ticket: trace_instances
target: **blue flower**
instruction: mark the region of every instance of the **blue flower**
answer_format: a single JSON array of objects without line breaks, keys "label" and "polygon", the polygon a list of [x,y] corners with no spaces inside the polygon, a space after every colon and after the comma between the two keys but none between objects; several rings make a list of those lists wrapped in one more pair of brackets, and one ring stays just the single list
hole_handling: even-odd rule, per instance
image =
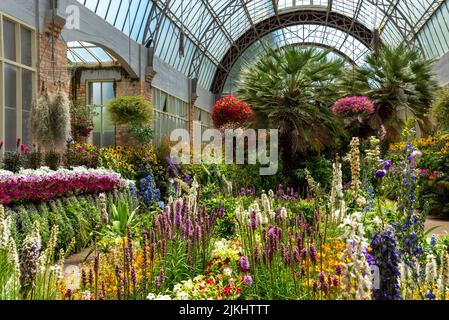
[{"label": "blue flower", "polygon": [[402,300],[402,297],[399,285],[399,281],[400,271],[399,273],[400,254],[398,250],[394,232],[394,229],[390,228],[375,235],[374,236],[371,242],[371,251],[372,259],[367,259],[371,267],[374,263],[379,269],[379,288],[373,288],[372,297],[376,300]]},{"label": "blue flower", "polygon": [[375,176],[377,179],[381,179],[385,177],[387,173],[386,170],[377,170],[375,174]]},{"label": "blue flower", "polygon": [[154,204],[159,204],[160,199],[161,195],[160,190],[156,188],[156,183],[155,185],[154,177],[152,173],[151,172],[148,176],[140,180],[138,193],[138,197],[141,202],[147,206],[150,206]]},{"label": "blue flower", "polygon": [[386,171],[390,171],[392,167],[392,161],[390,160],[385,160],[387,161],[383,161],[382,164],[384,168]]}]

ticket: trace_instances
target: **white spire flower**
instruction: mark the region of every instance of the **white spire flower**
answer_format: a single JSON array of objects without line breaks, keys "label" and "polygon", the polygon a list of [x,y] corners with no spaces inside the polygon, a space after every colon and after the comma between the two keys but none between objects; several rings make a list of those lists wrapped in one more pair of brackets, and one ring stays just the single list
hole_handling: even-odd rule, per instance
[{"label": "white spire flower", "polygon": [[431,286],[436,282],[437,278],[437,263],[434,255],[432,254],[428,254],[430,255],[427,255],[425,272],[426,270],[426,275],[425,279],[429,286]]}]

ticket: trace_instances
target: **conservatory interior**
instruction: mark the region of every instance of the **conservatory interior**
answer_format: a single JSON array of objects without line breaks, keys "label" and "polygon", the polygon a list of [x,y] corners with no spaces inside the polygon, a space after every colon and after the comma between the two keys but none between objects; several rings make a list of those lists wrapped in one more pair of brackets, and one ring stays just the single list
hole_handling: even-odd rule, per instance
[{"label": "conservatory interior", "polygon": [[443,0],[104,0],[0,0],[0,300],[449,300],[449,1]]}]

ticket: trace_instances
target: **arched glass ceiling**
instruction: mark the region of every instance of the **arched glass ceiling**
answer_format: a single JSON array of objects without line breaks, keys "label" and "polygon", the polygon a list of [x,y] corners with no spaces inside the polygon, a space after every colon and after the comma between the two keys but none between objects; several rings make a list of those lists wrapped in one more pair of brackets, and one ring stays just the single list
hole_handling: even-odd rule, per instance
[{"label": "arched glass ceiling", "polygon": [[[196,50],[200,51],[203,56],[199,78],[200,84],[208,88],[223,57],[236,40],[245,32],[261,21],[290,10],[304,10],[309,9],[340,13],[373,30],[378,27],[383,41],[387,43],[398,43],[404,40],[421,48],[427,57],[438,58],[449,50],[449,0],[226,0],[109,0],[77,0],[123,32],[129,35],[135,40],[145,44],[152,40],[159,57],[187,75],[191,75],[192,59]],[[180,34],[185,34],[185,47],[183,56],[178,53]],[[211,30],[212,25],[213,32],[206,32]]]},{"label": "arched glass ceiling", "polygon": [[241,69],[255,61],[257,57],[265,54],[265,50],[261,43],[264,43],[273,48],[281,48],[290,45],[301,45],[314,46],[333,50],[336,55],[342,58],[357,64],[363,63],[363,59],[370,50],[357,39],[337,29],[320,25],[305,25],[291,26],[271,33],[262,38],[261,42],[257,42],[250,46],[240,57],[234,65],[229,73],[224,89],[228,93],[234,91],[234,82],[238,79]]},{"label": "arched glass ceiling", "polygon": [[70,42],[67,44],[68,48],[67,55],[69,61],[75,64],[92,65],[111,65],[117,62],[115,58],[103,49],[93,44],[86,42],[80,42],[76,41],[74,42]]}]

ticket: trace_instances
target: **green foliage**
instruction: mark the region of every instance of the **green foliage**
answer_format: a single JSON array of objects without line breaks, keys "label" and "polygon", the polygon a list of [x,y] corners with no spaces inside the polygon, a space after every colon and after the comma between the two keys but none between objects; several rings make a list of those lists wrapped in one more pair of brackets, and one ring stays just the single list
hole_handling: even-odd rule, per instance
[{"label": "green foliage", "polygon": [[435,119],[437,121],[437,125],[438,129],[449,131],[449,88],[446,87],[440,90],[432,106],[432,115]]},{"label": "green foliage", "polygon": [[34,150],[30,152],[28,156],[28,167],[31,169],[36,170],[40,168],[42,163],[42,153],[38,150]]},{"label": "green foliage", "polygon": [[48,151],[45,155],[45,164],[52,170],[58,170],[59,167],[61,162],[61,156],[57,151],[51,150],[52,151]]},{"label": "green foliage", "polygon": [[23,155],[19,152],[8,152],[4,154],[3,165],[3,169],[9,171],[16,173],[18,173],[24,163]]},{"label": "green foliage", "polygon": [[280,141],[283,152],[284,165],[288,166],[294,152],[319,151],[333,144],[343,132],[343,127],[341,122],[331,111],[330,107],[339,97],[335,81],[341,74],[344,63],[342,60],[331,60],[328,55],[328,51],[321,52],[315,49],[302,49],[295,47],[287,47],[279,50],[272,50],[265,56],[243,71],[238,83],[237,96],[244,101],[252,105],[255,112],[257,125],[262,128],[276,128],[280,130]]},{"label": "green foliage", "polygon": [[138,208],[131,211],[129,204],[123,201],[119,200],[117,205],[112,204],[111,209],[111,223],[106,228],[103,232],[106,236],[113,238],[124,237],[127,231],[127,227],[133,229],[137,222],[136,215],[138,211]]},{"label": "green foliage", "polygon": [[231,239],[235,233],[236,222],[235,219],[236,202],[234,198],[230,197],[224,197],[221,193],[217,193],[213,196],[206,196],[206,198],[202,192],[201,198],[202,202],[205,206],[206,210],[209,214],[214,213],[218,213],[221,209],[225,213],[223,218],[219,219],[218,218],[216,230],[217,238]]},{"label": "green foliage", "polygon": [[400,139],[400,135],[404,124],[399,113],[402,109],[416,118],[418,123],[422,128],[426,128],[429,123],[427,115],[438,86],[432,70],[432,60],[424,59],[418,49],[407,47],[404,43],[396,47],[383,46],[377,56],[375,52],[366,59],[366,63],[356,69],[348,68],[341,80],[342,95],[361,95],[368,96],[374,103],[377,111],[369,121],[369,126],[376,132],[383,124],[386,128],[388,141],[396,141]]},{"label": "green foliage", "polygon": [[151,122],[152,112],[152,107],[149,101],[148,101],[142,96],[122,96],[117,98],[116,98],[109,103],[109,109],[112,121],[118,124],[138,124],[136,125],[148,124]]},{"label": "green foliage", "polygon": [[[100,224],[100,215],[97,197],[91,196],[83,196],[81,197],[72,197],[56,200],[46,204],[35,205],[31,204],[18,206],[6,209],[6,215],[12,219],[11,234],[19,248],[28,234],[32,233],[34,222],[39,222],[39,229],[43,248],[46,248],[48,242],[50,237],[50,232],[53,225],[57,225],[59,229],[56,250],[65,249],[71,246],[72,241],[75,240],[73,246],[76,252],[86,247],[91,240],[92,231]],[[117,202],[122,203],[128,201],[133,205],[135,201],[129,193],[107,193],[107,201],[112,208]]]},{"label": "green foliage", "polygon": [[81,142],[90,135],[94,127],[93,119],[97,114],[95,111],[95,106],[84,106],[78,101],[72,103],[70,108],[71,120],[72,135],[74,140],[78,142]]},{"label": "green foliage", "polygon": [[150,144],[152,141],[154,134],[154,132],[150,125],[142,125],[132,124],[129,126],[129,130],[133,137],[139,142],[143,144]]},{"label": "green foliage", "polygon": [[315,156],[317,157],[312,157],[301,164],[301,167],[305,167],[295,170],[295,176],[301,180],[306,180],[306,174],[305,170],[308,169],[316,182],[319,182],[321,187],[326,188],[330,185],[332,179],[333,169],[333,165],[332,161],[328,159],[324,156]]}]

